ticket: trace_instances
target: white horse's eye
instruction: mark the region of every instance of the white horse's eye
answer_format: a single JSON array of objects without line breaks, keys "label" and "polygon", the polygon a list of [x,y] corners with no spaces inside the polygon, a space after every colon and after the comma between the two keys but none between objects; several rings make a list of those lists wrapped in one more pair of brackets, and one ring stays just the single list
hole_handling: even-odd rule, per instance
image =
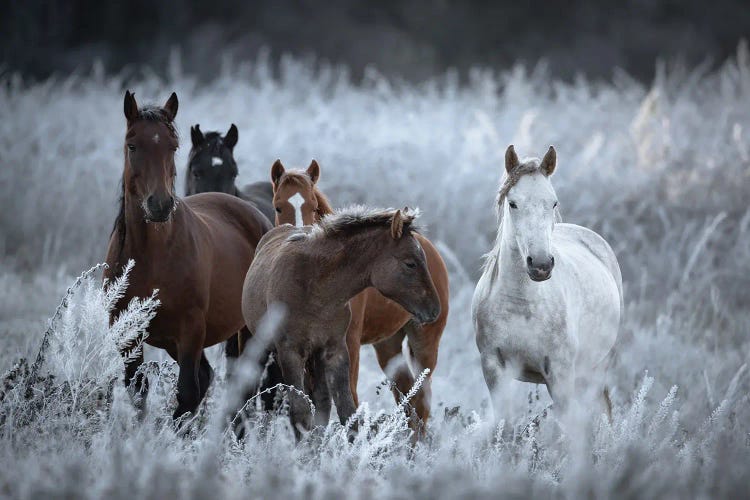
[{"label": "white horse's eye", "polygon": [[554,208],[552,209],[557,208],[558,204],[557,200],[556,202],[554,202],[553,207]]},{"label": "white horse's eye", "polygon": [[514,209],[517,209],[517,205],[516,203],[511,201],[510,203],[509,201],[509,206]]}]

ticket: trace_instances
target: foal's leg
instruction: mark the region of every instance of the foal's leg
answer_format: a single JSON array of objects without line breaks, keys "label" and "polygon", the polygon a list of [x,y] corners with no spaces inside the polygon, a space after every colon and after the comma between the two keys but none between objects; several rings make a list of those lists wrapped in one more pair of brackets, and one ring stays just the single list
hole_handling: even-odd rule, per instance
[{"label": "foal's leg", "polygon": [[402,353],[402,344],[407,332],[402,328],[392,336],[379,342],[374,345],[378,362],[383,371],[394,383],[395,387],[391,388],[397,404],[401,399],[401,395],[406,395],[413,385],[414,379],[406,361]]},{"label": "foal's leg", "polygon": [[360,357],[361,342],[366,304],[364,294],[360,294],[350,300],[351,318],[347,331],[346,339],[350,365],[350,387],[355,407],[359,406],[358,394],[357,391]]},{"label": "foal's leg", "polygon": [[316,425],[326,426],[330,420],[331,402],[331,398],[326,376],[325,363],[322,352],[316,352],[311,360],[312,369],[310,375],[312,386],[311,397],[316,408],[314,423]]},{"label": "foal's leg", "polygon": [[350,387],[350,371],[349,356],[345,342],[341,341],[342,342],[330,345],[326,349],[323,356],[324,361],[323,366],[326,381],[336,407],[340,423],[344,426],[349,418],[355,413],[356,409]]},{"label": "foal's leg", "polygon": [[302,431],[308,431],[311,427],[311,411],[308,402],[301,394],[304,394],[304,378],[305,360],[302,354],[294,345],[287,344],[285,345],[279,345],[277,349],[278,360],[285,383],[293,386],[299,392],[294,392],[290,393],[290,419],[297,438],[299,439]]}]

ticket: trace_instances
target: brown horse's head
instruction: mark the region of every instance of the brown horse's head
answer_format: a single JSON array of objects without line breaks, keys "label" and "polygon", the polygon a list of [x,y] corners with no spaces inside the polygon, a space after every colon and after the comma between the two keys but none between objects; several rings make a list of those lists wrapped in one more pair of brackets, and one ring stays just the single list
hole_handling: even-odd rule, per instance
[{"label": "brown horse's head", "polygon": [[320,220],[323,216],[332,212],[327,200],[317,188],[316,184],[320,176],[320,167],[314,159],[306,171],[296,170],[286,171],[280,160],[276,160],[271,169],[271,176],[274,194],[273,203],[276,212],[275,225],[289,224],[297,226],[310,225]]},{"label": "brown horse's head", "polygon": [[385,296],[399,304],[410,313],[421,323],[431,323],[437,319],[441,311],[441,304],[428,269],[424,251],[412,231],[412,224],[417,214],[406,209],[396,210],[392,216],[388,241],[383,252],[378,253],[373,264],[370,279],[373,287]]},{"label": "brown horse's head", "polygon": [[174,122],[178,107],[178,98],[173,92],[163,107],[151,106],[139,108],[133,95],[127,90],[124,100],[124,113],[127,120],[127,129],[125,141],[125,166],[123,176],[124,195],[126,200],[137,203],[142,207],[145,220],[151,222],[166,222],[176,206],[174,183],[176,172],[174,156],[178,143]]}]

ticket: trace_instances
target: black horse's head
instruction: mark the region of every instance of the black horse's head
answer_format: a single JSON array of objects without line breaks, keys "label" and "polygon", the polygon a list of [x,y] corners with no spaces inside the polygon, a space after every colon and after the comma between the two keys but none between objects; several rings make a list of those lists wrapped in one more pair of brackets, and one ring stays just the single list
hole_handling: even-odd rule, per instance
[{"label": "black horse's head", "polygon": [[223,192],[229,194],[236,194],[235,179],[238,173],[237,165],[233,156],[233,149],[238,140],[238,129],[233,123],[224,137],[218,132],[208,132],[204,135],[197,124],[191,128],[192,147],[189,156],[186,175],[185,194],[190,195],[205,192]]}]

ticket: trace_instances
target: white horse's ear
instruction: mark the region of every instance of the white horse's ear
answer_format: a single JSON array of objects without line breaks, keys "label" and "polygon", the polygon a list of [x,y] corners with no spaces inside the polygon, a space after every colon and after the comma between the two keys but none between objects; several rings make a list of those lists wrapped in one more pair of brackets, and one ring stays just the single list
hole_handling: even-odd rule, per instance
[{"label": "white horse's ear", "polygon": [[397,240],[401,238],[403,231],[404,220],[401,213],[401,210],[397,210],[393,217],[391,227],[391,234],[392,238]]},{"label": "white horse's ear", "polygon": [[518,157],[514,149],[514,145],[510,145],[507,149],[505,155],[505,167],[507,172],[509,173],[519,166],[520,164]]},{"label": "white horse's ear", "polygon": [[550,146],[541,163],[539,168],[545,176],[549,176],[553,174],[555,170],[556,166],[556,151],[553,146]]}]

